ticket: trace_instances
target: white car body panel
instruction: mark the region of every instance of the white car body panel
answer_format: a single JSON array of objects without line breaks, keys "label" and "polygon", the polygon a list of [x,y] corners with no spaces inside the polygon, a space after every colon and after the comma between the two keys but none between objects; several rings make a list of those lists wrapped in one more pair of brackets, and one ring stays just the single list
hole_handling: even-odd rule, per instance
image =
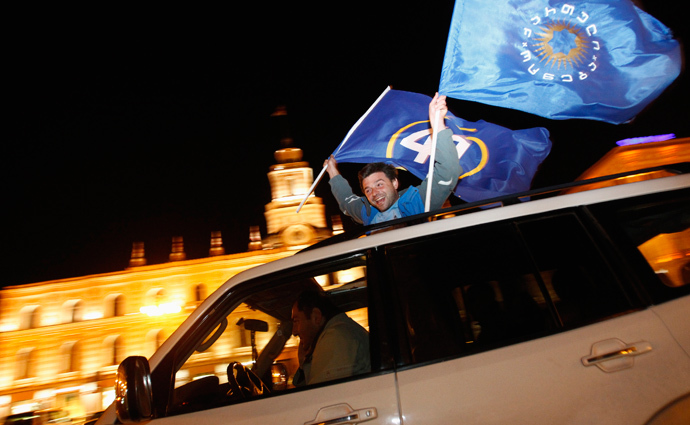
[{"label": "white car body panel", "polygon": [[212,425],[223,423],[238,425],[307,423],[313,421],[321,408],[345,403],[355,410],[375,407],[378,417],[365,423],[370,424],[399,424],[399,417],[395,385],[395,375],[390,373],[380,376],[307,390],[264,399],[186,414],[151,420],[150,424],[172,425],[176,424],[185,425]]},{"label": "white car body panel", "polygon": [[687,318],[690,311],[690,296],[677,299],[650,308],[657,314],[674,336],[680,345],[690,357],[690,320]]},{"label": "white car body panel", "polygon": [[[588,424],[599,423],[627,425],[644,422],[666,403],[690,391],[690,358],[678,345],[664,325],[652,311],[646,310],[570,331],[470,356],[399,372],[398,377],[400,397],[405,425],[430,424]],[[647,341],[653,346],[650,352],[634,357],[634,367],[614,372],[605,372],[594,366],[584,366],[580,358],[590,354],[591,344],[610,338],[617,338],[627,343]]]}]

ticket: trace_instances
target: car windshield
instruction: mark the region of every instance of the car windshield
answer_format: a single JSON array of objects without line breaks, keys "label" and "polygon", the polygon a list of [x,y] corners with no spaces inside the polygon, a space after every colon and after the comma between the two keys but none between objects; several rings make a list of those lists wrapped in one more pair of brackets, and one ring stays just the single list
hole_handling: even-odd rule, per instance
[{"label": "car windshield", "polygon": [[[230,302],[238,307],[228,307],[226,311],[219,315],[212,328],[176,372],[172,410],[180,413],[197,409],[199,405],[226,404],[235,401],[227,395],[232,389],[227,377],[233,374],[231,365],[239,363],[259,377],[269,392],[289,389],[294,387],[292,379],[299,366],[298,355],[299,339],[292,336],[292,307],[300,293],[306,290],[316,290],[325,294],[343,312],[368,331],[367,285],[365,257],[360,255],[336,261],[321,267],[312,273],[286,277],[263,278],[257,290],[251,291],[238,306],[236,300]],[[253,286],[257,282],[248,282],[241,287]]]}]

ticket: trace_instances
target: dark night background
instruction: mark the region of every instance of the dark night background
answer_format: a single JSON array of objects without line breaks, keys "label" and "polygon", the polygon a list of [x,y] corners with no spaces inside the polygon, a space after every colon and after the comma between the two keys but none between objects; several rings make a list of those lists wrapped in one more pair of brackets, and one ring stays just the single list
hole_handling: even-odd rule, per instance
[{"label": "dark night background", "polygon": [[[287,106],[290,134],[317,176],[323,162],[386,86],[431,95],[437,90],[453,5],[451,0],[408,6],[388,1],[372,4],[342,3],[319,7],[291,4],[212,8],[162,8],[154,10],[101,5],[69,9],[27,6],[25,10],[7,11],[3,56],[6,135],[2,143],[1,182],[3,212],[0,287],[125,269],[134,241],[144,241],[148,264],[167,262],[172,236],[184,236],[187,258],[207,257],[211,230],[222,230],[226,253],[246,251],[250,225],[261,225],[265,237],[264,205],[271,200],[267,175],[281,135],[272,113],[279,104]],[[581,120],[554,121],[515,111],[449,98],[450,110],[469,121],[485,120],[513,129],[541,126],[549,129],[554,148],[534,180],[534,187],[571,181],[624,138],[671,133],[679,137],[690,137],[686,71],[631,124],[617,125]],[[642,7],[673,30],[680,43],[687,43],[687,21],[674,1],[647,1]],[[328,217],[338,213],[325,179],[315,192],[326,201]],[[360,166],[340,168],[351,179]]]}]

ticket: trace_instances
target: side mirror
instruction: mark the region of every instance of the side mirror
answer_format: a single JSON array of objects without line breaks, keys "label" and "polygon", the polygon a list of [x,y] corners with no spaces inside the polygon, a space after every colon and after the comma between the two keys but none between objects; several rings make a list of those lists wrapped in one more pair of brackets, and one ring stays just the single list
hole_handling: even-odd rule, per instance
[{"label": "side mirror", "polygon": [[115,403],[116,407],[116,414],[121,423],[134,423],[152,418],[152,408],[153,402],[152,393],[151,376],[149,364],[146,358],[141,356],[130,356],[121,363],[118,368],[115,385],[116,395]]}]

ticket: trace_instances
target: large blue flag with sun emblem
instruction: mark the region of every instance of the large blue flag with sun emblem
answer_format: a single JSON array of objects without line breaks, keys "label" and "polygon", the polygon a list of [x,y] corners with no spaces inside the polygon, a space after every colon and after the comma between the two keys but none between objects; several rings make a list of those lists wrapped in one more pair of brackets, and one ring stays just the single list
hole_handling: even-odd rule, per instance
[{"label": "large blue flag with sun emblem", "polygon": [[583,118],[619,124],[630,120],[658,96],[679,75],[681,63],[680,44],[672,38],[671,31],[656,19],[633,5],[630,0],[527,0],[516,2],[500,0],[456,0],[443,65],[439,92],[450,97],[520,110],[552,119]]},{"label": "large blue flag with sun emblem", "polygon": [[[477,201],[528,190],[539,165],[550,152],[551,144],[548,131],[544,128],[535,128],[515,131],[483,121],[468,122],[449,113],[445,118],[446,124],[452,130],[463,171],[454,194],[467,202]],[[337,161],[358,163],[385,162],[407,170],[420,179],[424,179],[428,175],[432,141],[430,136],[429,111],[430,96],[402,91],[388,90],[358,123],[333,154]]]}]

